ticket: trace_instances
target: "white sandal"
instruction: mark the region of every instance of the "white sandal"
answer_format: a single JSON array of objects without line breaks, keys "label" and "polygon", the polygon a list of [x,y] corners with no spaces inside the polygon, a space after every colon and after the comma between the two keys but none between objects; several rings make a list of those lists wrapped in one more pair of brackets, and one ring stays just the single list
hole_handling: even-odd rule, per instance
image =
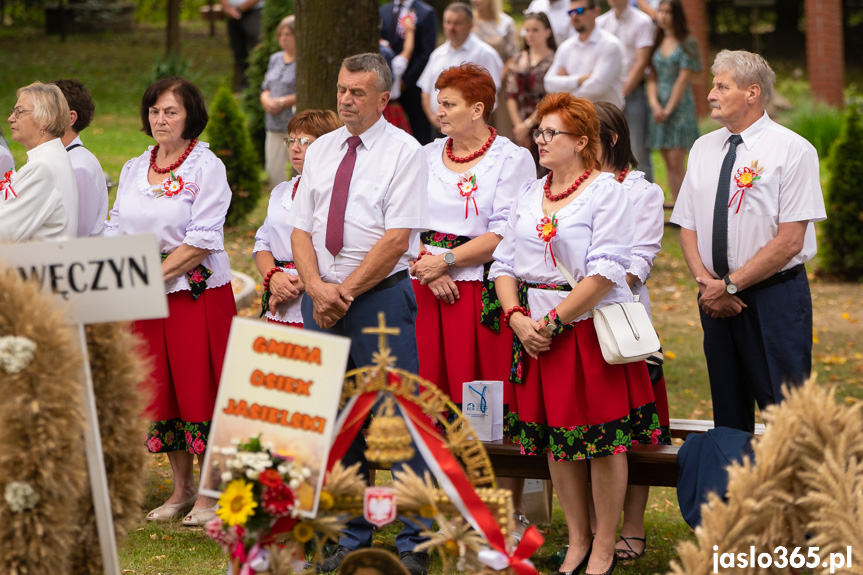
[{"label": "white sandal", "polygon": [[216,517],[216,512],[220,506],[217,503],[210,507],[197,509],[193,508],[190,513],[183,518],[182,524],[188,526],[200,526],[205,525],[214,518]]},{"label": "white sandal", "polygon": [[524,514],[514,513],[513,516],[515,520],[515,527],[513,531],[513,541],[517,546],[521,541],[525,531],[530,525],[528,518]]},{"label": "white sandal", "polygon": [[187,500],[179,503],[170,504],[166,503],[159,507],[150,511],[146,517],[148,521],[161,522],[168,522],[178,518],[182,517],[193,508],[197,498],[197,494],[195,494]]}]

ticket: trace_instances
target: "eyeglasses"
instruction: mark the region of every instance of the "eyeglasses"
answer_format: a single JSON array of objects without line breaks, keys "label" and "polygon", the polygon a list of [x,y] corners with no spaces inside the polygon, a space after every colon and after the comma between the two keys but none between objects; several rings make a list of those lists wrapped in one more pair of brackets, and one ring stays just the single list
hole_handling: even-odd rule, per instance
[{"label": "eyeglasses", "polygon": [[586,7],[579,7],[577,8],[571,9],[567,11],[567,14],[571,17],[574,15],[582,16],[587,9]]},{"label": "eyeglasses", "polygon": [[15,117],[17,119],[23,114],[28,112],[32,112],[35,110],[29,109],[24,109],[20,107],[13,107],[10,112],[10,115]]},{"label": "eyeglasses", "polygon": [[283,141],[286,148],[290,148],[293,144],[297,143],[301,148],[305,148],[309,146],[313,141],[313,139],[309,137],[302,137],[300,138],[283,138]]},{"label": "eyeglasses", "polygon": [[532,133],[534,140],[538,139],[541,137],[544,143],[549,143],[553,141],[554,136],[561,134],[567,135],[571,135],[576,136],[576,134],[568,132],[558,130],[550,129],[541,130],[537,129]]}]

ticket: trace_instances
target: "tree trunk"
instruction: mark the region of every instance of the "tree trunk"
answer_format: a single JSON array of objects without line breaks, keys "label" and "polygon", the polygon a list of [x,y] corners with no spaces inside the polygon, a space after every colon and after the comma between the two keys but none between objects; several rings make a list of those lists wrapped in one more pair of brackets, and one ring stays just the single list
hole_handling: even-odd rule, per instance
[{"label": "tree trunk", "polygon": [[168,15],[166,46],[166,57],[170,60],[172,59],[179,60],[180,54],[180,0],[169,0],[167,5]]},{"label": "tree trunk", "polygon": [[297,37],[297,111],[312,108],[336,110],[336,84],[342,60],[349,56],[366,52],[378,53],[380,33],[380,21],[377,0],[353,0],[349,3],[342,0],[296,0],[295,6]]}]

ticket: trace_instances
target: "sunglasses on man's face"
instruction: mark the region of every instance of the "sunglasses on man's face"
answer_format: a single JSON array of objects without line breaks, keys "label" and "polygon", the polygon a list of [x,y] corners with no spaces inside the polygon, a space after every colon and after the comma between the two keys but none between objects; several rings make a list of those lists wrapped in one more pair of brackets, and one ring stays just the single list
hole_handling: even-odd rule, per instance
[{"label": "sunglasses on man's face", "polygon": [[584,14],[587,9],[587,8],[583,7],[579,7],[577,8],[571,9],[567,12],[570,17],[574,15],[576,15],[580,16]]}]

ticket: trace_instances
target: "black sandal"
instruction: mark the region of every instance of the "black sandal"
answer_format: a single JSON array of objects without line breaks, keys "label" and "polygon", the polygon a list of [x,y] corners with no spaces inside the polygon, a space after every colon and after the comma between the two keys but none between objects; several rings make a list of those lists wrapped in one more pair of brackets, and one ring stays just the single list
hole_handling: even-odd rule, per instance
[{"label": "black sandal", "polygon": [[[623,541],[628,549],[623,549],[615,548],[615,554],[619,560],[625,561],[636,560],[643,556],[646,550],[646,537],[627,537],[621,536],[619,541]],[[636,552],[629,541],[642,541],[643,547],[640,553]]]}]

